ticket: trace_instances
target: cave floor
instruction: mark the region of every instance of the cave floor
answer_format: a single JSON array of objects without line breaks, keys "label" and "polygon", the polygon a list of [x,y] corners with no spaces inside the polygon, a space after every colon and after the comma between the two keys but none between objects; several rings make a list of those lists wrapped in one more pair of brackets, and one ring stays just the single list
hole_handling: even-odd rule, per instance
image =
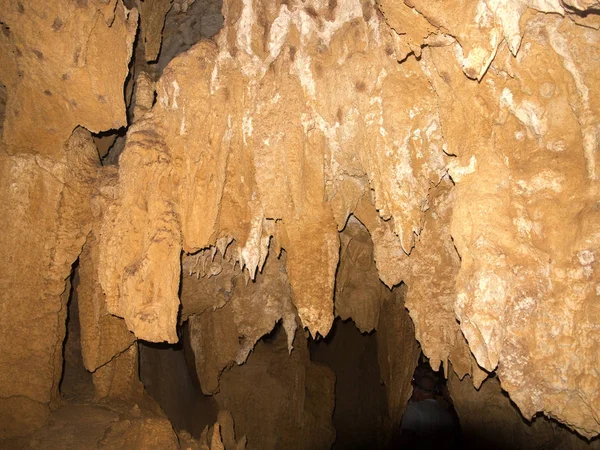
[{"label": "cave floor", "polygon": [[0,441],[0,448],[23,449],[69,449],[97,448],[100,442],[111,425],[119,421],[119,412],[105,405],[87,403],[65,403],[51,414],[46,426],[36,431],[33,435],[4,441]]},{"label": "cave floor", "polygon": [[177,438],[169,422],[160,411],[145,397],[138,403],[129,403],[113,400],[97,402],[80,400],[63,401],[59,408],[52,412],[44,427],[27,436],[9,439],[0,440],[0,449],[21,450],[29,449],[44,450],[74,450],[104,448],[128,448],[130,443],[143,441],[145,436],[151,436],[158,446],[153,448],[179,448],[171,445],[177,443]]}]

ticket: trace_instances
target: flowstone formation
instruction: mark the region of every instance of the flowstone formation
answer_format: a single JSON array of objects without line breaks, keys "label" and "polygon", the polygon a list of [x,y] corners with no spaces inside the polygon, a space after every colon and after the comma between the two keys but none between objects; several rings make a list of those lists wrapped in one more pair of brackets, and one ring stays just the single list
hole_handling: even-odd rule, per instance
[{"label": "flowstone formation", "polygon": [[[223,29],[212,39],[194,43],[204,27],[210,35],[220,23],[214,2],[93,0],[44,4],[23,0],[3,0],[0,9],[0,193],[6,212],[1,215],[0,436],[24,435],[39,427],[58,404],[71,266],[79,259],[78,294],[82,357],[98,398],[142,395],[137,374],[137,340],[178,342],[177,326],[187,319],[196,370],[205,393],[216,394],[225,375],[234,380],[256,343],[280,321],[287,339],[277,342],[278,355],[294,351],[294,340],[306,329],[314,338],[328,334],[335,316],[353,319],[362,332],[377,329],[379,366],[386,386],[391,427],[400,421],[418,351],[413,334],[435,370],[442,366],[458,397],[471,398],[466,382],[479,388],[492,371],[498,375],[481,389],[505,390],[527,420],[540,412],[588,438],[600,434],[600,297],[599,245],[599,151],[600,19],[597,1],[557,0],[402,1],[342,0],[231,0],[223,2]],[[292,356],[299,372],[314,370],[304,353]],[[330,391],[326,384],[294,386],[298,393]],[[323,424],[322,442],[331,442],[330,424]],[[239,414],[244,409],[222,397]]]}]

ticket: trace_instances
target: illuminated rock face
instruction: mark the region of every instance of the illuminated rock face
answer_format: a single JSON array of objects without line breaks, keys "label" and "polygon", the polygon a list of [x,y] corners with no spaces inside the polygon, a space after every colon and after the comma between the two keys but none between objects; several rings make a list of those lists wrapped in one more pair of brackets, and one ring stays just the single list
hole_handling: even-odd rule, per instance
[{"label": "illuminated rock face", "polygon": [[108,269],[103,280],[110,311],[124,317],[140,338],[174,341],[180,251],[191,252],[216,244],[225,249],[230,241],[236,240],[236,260],[253,279],[264,263],[270,244],[285,249],[287,272],[292,291],[292,299],[303,325],[314,334],[326,335],[333,319],[333,285],[339,252],[339,232],[360,203],[372,205],[366,219],[390,218],[392,238],[406,253],[412,249],[426,209],[430,185],[439,183],[446,170],[436,96],[423,70],[414,58],[399,66],[394,48],[394,36],[372,4],[349,1],[333,5],[293,6],[231,3],[224,6],[225,26],[214,42],[202,42],[172,61],[157,84],[157,102],[152,111],[133,127],[120,162],[121,195],[105,220],[101,254]]},{"label": "illuminated rock face", "polygon": [[[537,2],[528,10],[524,4],[509,13],[496,4],[480,2],[475,14],[450,7],[440,11],[423,7],[423,15],[432,23],[440,24],[459,41],[446,46],[424,49],[421,60],[438,95],[447,152],[458,156],[448,169],[454,181],[450,234],[460,258],[453,309],[476,362],[487,371],[497,370],[502,386],[528,419],[541,410],[589,437],[599,432],[597,383],[599,323],[596,257],[599,240],[595,229],[598,195],[598,94],[594,92],[598,76],[593,62],[598,58],[598,35],[595,30],[578,25],[581,16],[546,14],[537,11],[566,13],[559,4]],[[480,74],[484,67],[467,64],[456,55],[471,54],[485,34],[490,40],[499,33],[509,42],[490,53],[496,55],[480,83],[469,82],[470,67]],[[524,38],[517,49],[510,42],[510,23],[521,24],[514,31]],[[484,13],[494,17],[487,28],[468,24],[471,16],[475,25]],[[426,353],[435,355],[440,347],[421,341]],[[460,13],[460,23],[450,20]]]},{"label": "illuminated rock face", "polygon": [[[13,424],[16,414],[44,417],[57,395],[66,300],[65,279],[87,240],[82,257],[84,362],[93,371],[130,346],[133,339],[176,342],[179,309],[190,322],[195,353],[218,341],[215,353],[195,362],[209,392],[215,391],[222,368],[244,361],[258,339],[282,318],[290,349],[297,323],[314,335],[327,335],[335,315],[353,318],[362,331],[385,326],[385,348],[393,348],[392,330],[412,331],[398,311],[387,317],[396,296],[366,275],[376,273],[387,288],[406,283],[404,302],[413,321],[415,335],[433,366],[469,375],[478,388],[491,370],[527,419],[540,410],[589,438],[600,433],[600,306],[598,176],[600,22],[595,1],[513,0],[379,2],[355,0],[288,2],[230,0],[223,5],[224,26],[213,40],[200,42],[168,63],[155,85],[149,76],[136,74],[136,104],[118,169],[99,168],[89,133],[127,125],[123,91],[138,20],[137,9],[128,10],[120,1],[92,1],[40,8],[35,2],[3,1],[0,65],[2,134],[0,195],[9,213],[2,216],[2,300],[0,404],[2,423]],[[159,58],[161,24],[168,9],[152,8],[150,2],[141,9],[145,61]],[[402,382],[394,390],[394,421],[408,395]],[[417,348],[411,347],[401,358],[411,365]],[[16,373],[33,373],[28,384],[20,383]],[[189,8],[187,2],[176,2],[178,10]]]},{"label": "illuminated rock face", "polygon": [[[65,281],[91,230],[98,198],[102,197],[100,187],[104,172],[100,169],[95,145],[88,131],[76,127],[80,125],[97,132],[126,125],[123,91],[137,26],[138,11],[129,11],[119,2],[45,2],[23,1],[1,1],[0,26],[0,82],[3,94],[0,109],[2,137],[0,144],[0,197],[2,201],[0,249],[1,268],[0,273],[0,349],[0,436],[25,434],[44,423],[51,406],[57,406],[62,368],[62,348],[70,287]],[[99,362],[91,353],[90,366]],[[97,308],[107,309],[97,302]]]}]

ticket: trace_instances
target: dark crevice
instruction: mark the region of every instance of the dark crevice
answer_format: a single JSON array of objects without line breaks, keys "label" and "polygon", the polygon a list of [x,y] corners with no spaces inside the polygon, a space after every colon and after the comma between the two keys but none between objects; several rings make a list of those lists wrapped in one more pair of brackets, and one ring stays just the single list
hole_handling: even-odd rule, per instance
[{"label": "dark crevice", "polygon": [[69,299],[67,303],[66,332],[63,344],[63,365],[62,376],[59,385],[59,390],[62,397],[66,400],[81,399],[88,399],[93,393],[93,389],[92,374],[84,368],[81,350],[81,330],[79,316],[78,291],[79,281],[79,259],[73,265],[73,267],[70,278],[70,288]]},{"label": "dark crevice", "polygon": [[206,426],[210,426],[216,421],[218,409],[215,399],[202,393],[199,380],[196,374],[194,355],[190,345],[188,325],[186,321],[180,328],[180,340],[177,344],[153,343],[139,340],[139,370],[140,378],[146,390],[160,406],[177,431],[185,430],[198,439]]},{"label": "dark crevice", "polygon": [[1,83],[0,84],[0,138],[3,134],[4,124],[5,119],[6,107],[8,100],[8,94],[6,86]]},{"label": "dark crevice", "polygon": [[418,365],[415,369],[411,383],[413,390],[412,395],[408,403],[399,429],[395,430],[390,448],[457,450],[465,448],[459,417],[454,407],[454,403],[447,386],[447,381],[442,370],[434,371],[430,365],[427,357],[421,352]]},{"label": "dark crevice", "polygon": [[156,64],[156,70],[159,76],[169,62],[178,55],[188,50],[202,39],[207,39],[212,37],[223,27],[223,17],[221,13],[222,5],[222,0],[196,0],[184,11],[179,8],[174,4],[166,17],[163,32],[163,37],[161,49],[158,60]]},{"label": "dark crevice", "polygon": [[385,432],[383,425],[387,419],[387,404],[385,388],[381,382],[378,360],[376,331],[363,335],[351,320],[343,321],[338,317],[333,323],[330,333],[323,340],[309,340],[309,348],[312,360],[326,365],[334,371],[336,376],[335,403],[333,422],[337,435],[333,450],[346,450],[369,448],[385,448]]}]

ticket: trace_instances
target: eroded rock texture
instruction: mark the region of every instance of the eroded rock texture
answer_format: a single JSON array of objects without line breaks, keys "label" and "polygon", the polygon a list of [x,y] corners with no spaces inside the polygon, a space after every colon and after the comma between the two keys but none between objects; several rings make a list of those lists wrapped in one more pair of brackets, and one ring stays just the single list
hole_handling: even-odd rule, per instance
[{"label": "eroded rock texture", "polygon": [[[587,437],[598,433],[597,347],[599,343],[595,259],[598,240],[592,224],[597,202],[597,96],[594,92],[599,34],[595,30],[577,25],[578,17],[567,14],[559,3],[521,5],[510,12],[505,4],[481,1],[473,11],[459,5],[439,10],[429,4],[415,7],[432,23],[439,24],[457,39],[439,47],[427,46],[421,60],[438,96],[447,152],[458,156],[448,170],[455,184],[450,234],[461,258],[456,284],[456,299],[453,309],[477,363],[487,371],[496,369],[503,387],[528,419],[539,410],[566,423]],[[455,326],[451,319],[441,329],[446,332]],[[464,77],[480,78],[486,72],[479,85]],[[481,42],[492,43],[495,48],[487,49]],[[393,23],[398,32],[403,24]],[[455,337],[449,332],[446,342]]]},{"label": "eroded rock texture", "polygon": [[[280,347],[288,353],[304,327],[314,336],[327,334],[335,316],[352,317],[362,331],[378,329],[380,360],[392,423],[399,422],[418,350],[413,333],[433,365],[469,378],[478,388],[491,371],[527,419],[541,411],[588,438],[600,433],[600,345],[598,195],[599,21],[597,1],[558,0],[402,1],[396,0],[280,1],[228,0],[223,5],[224,26],[214,39],[194,43],[219,22],[214,3],[196,0],[129,2],[130,10],[119,0],[45,3],[5,0],[0,5],[0,130],[0,197],[6,206],[1,217],[0,421],[2,434],[22,434],[41,424],[58,398],[70,266],[81,255],[80,315],[83,363],[93,373],[98,398],[138,392],[135,338],[176,343],[179,319],[189,321],[198,372],[205,392],[217,392],[221,377],[234,374],[259,339],[281,320],[288,338]],[[138,21],[141,28],[132,71],[126,84]],[[108,151],[106,162],[118,162],[118,170],[98,168],[98,158]],[[124,140],[115,130],[127,125],[133,121]],[[109,150],[115,139],[123,146],[122,153]]]},{"label": "eroded rock texture", "polygon": [[[387,412],[379,429],[378,444],[383,445],[399,425],[407,403],[412,393],[411,381],[421,351],[415,336],[415,328],[406,308],[408,298],[406,285],[402,284],[392,290],[388,289],[379,278],[377,267],[374,257],[377,253],[377,241],[371,240],[367,228],[352,216],[340,236],[341,245],[340,260],[336,279],[335,312],[342,319],[353,319],[358,329],[364,332],[377,330],[375,338],[377,345],[376,356],[378,360],[381,383],[385,386],[387,401]],[[380,218],[367,225],[373,230],[380,230]],[[377,445],[374,441],[362,444],[373,447]],[[407,254],[398,249],[403,261]]]},{"label": "eroded rock texture", "polygon": [[[183,302],[182,319],[189,317],[190,342],[195,355],[196,369],[204,394],[212,394],[218,390],[219,376],[224,369],[231,367],[234,363],[243,364],[259,339],[272,331],[276,323],[280,321],[287,336],[288,351],[291,352],[297,327],[296,320],[296,312],[292,304],[289,284],[284,264],[271,253],[269,263],[257,277],[256,282],[248,282],[248,276],[240,270],[233,259],[228,260],[208,250],[190,258],[182,266],[189,271],[183,282],[182,296]],[[219,271],[218,276],[212,277],[210,271],[214,272]],[[206,301],[213,303],[205,306]]]},{"label": "eroded rock texture", "polygon": [[244,365],[234,367],[221,376],[219,393],[214,396],[221,409],[230,411],[235,421],[236,434],[245,434],[248,439],[247,449],[277,449],[281,448],[300,449],[330,448],[335,439],[335,431],[331,422],[334,405],[334,390],[335,376],[329,367],[311,362],[306,339],[299,329],[295,338],[296,345],[293,352],[288,355],[287,337],[282,327],[278,327],[269,337],[260,341]]},{"label": "eroded rock texture", "polygon": [[0,238],[1,269],[0,382],[0,435],[7,436],[25,434],[44,422],[51,406],[56,406],[62,369],[62,343],[65,336],[66,306],[71,286],[65,282],[92,226],[93,218],[91,197],[98,189],[100,173],[96,148],[88,131],[76,127],[81,124],[93,132],[125,125],[122,91],[137,25],[137,11],[129,11],[119,2],[42,3],[23,1],[2,1],[0,17],[1,27],[0,78],[2,82],[2,138],[0,146],[1,193],[3,212],[0,216],[3,232]]},{"label": "eroded rock texture", "polygon": [[[127,147],[121,159],[120,194],[104,222],[112,231],[100,245],[107,271],[103,280],[110,311],[125,318],[130,328],[145,339],[174,341],[178,300],[179,256],[234,239],[237,245],[235,260],[254,279],[263,266],[271,238],[286,251],[286,267],[293,303],[304,326],[314,333],[327,334],[333,317],[334,274],[338,263],[339,231],[353,212],[371,233],[379,277],[390,287],[404,281],[408,287],[406,299],[419,341],[435,367],[451,360],[461,376],[469,372],[478,386],[489,371],[497,369],[502,385],[528,418],[540,410],[590,437],[598,432],[597,343],[595,204],[597,200],[597,97],[595,87],[598,40],[592,14],[577,14],[577,6],[553,2],[411,2],[382,2],[383,17],[372,3],[349,0],[333,3],[301,3],[226,2],[223,7],[224,27],[213,42],[203,41],[170,62],[157,85],[157,105],[130,131]],[[357,314],[355,320],[372,328],[375,318]]]},{"label": "eroded rock texture", "polygon": [[[406,252],[414,245],[414,232],[418,232],[430,181],[437,182],[442,175],[444,158],[434,92],[419,65],[413,59],[401,67],[394,56],[393,39],[373,4],[351,1],[329,6],[274,5],[224,4],[225,27],[217,37],[218,44],[202,42],[175,59],[165,70],[157,86],[158,104],[130,131],[128,145],[120,161],[121,195],[105,222],[114,231],[102,245],[108,272],[103,282],[111,312],[124,316],[138,336],[154,340],[175,340],[174,325],[178,303],[179,251],[194,252],[224,239],[238,242],[237,262],[254,278],[266,258],[271,235],[287,252],[286,268],[299,317],[312,333],[326,334],[333,318],[333,285],[339,250],[338,232],[363,196],[370,196],[369,181],[375,193],[373,202],[385,218],[395,217],[394,228]],[[421,127],[428,131],[421,140],[410,139],[412,132]],[[273,25],[268,28],[257,21],[259,11]],[[396,90],[416,94],[398,96]],[[148,288],[155,294],[139,295]],[[160,261],[160,270],[151,268]],[[165,224],[156,229],[157,220]]]},{"label": "eroded rock texture", "polygon": [[138,11],[126,9],[120,0],[80,2],[58,2],[44,3],[22,0],[3,0],[1,20],[4,32],[0,36],[3,50],[0,59],[0,76],[8,92],[4,130],[2,139],[10,153],[29,152],[57,157],[75,126],[81,125],[94,132],[126,126],[123,89],[137,27]]},{"label": "eroded rock texture", "polygon": [[519,412],[512,404],[507,394],[503,392],[496,377],[488,378],[477,391],[468,376],[461,380],[454,374],[449,374],[448,387],[451,395],[454,400],[454,406],[459,414],[463,437],[463,443],[466,448],[475,448],[482,447],[499,450],[508,448],[521,449],[590,449],[600,448],[600,441],[596,440],[590,443],[578,438],[563,426],[542,416],[536,417],[531,421],[526,421]]},{"label": "eroded rock texture", "polygon": [[[0,221],[3,231],[0,238],[0,253],[4,265],[1,274],[1,309],[0,344],[4,350],[0,354],[0,410],[3,434],[21,434],[44,422],[50,405],[58,400],[58,385],[62,371],[62,344],[65,334],[66,306],[71,285],[65,282],[71,271],[71,265],[79,253],[91,226],[88,200],[94,183],[96,152],[90,134],[78,128],[63,149],[63,157],[58,161],[40,155],[24,154],[10,156],[0,151],[1,195],[5,202],[5,211],[0,216]],[[27,273],[37,274],[28,278]]]}]

